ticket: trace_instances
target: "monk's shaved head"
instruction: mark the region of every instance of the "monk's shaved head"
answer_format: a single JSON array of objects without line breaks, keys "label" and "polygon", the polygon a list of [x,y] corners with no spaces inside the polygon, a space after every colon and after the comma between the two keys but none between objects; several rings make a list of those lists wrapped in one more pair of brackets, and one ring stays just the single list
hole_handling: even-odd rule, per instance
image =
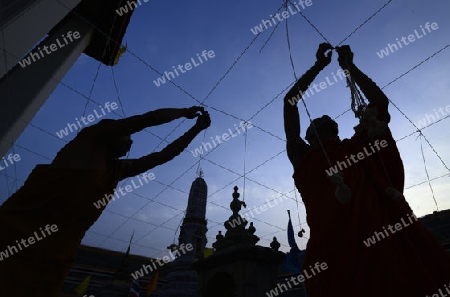
[{"label": "monk's shaved head", "polygon": [[[317,142],[317,135],[323,141],[327,139],[334,138],[338,137],[338,124],[327,115],[323,115],[322,117],[314,119],[308,128],[306,132],[306,136],[305,138],[311,145],[315,145]],[[318,132],[316,136],[316,131]]]}]

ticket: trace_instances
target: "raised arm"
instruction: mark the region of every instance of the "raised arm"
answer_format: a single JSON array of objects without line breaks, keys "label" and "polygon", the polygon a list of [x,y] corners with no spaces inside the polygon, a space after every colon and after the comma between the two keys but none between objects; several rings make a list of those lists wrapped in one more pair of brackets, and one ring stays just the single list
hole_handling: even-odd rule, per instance
[{"label": "raised arm", "polygon": [[317,61],[315,63],[295,84],[286,95],[284,99],[284,126],[287,142],[287,154],[291,164],[295,167],[298,162],[309,147],[306,143],[300,136],[300,120],[297,105],[301,98],[320,71],[331,62],[331,57],[332,53],[331,51],[325,56],[326,51],[333,48],[330,44],[323,43],[320,44],[316,54]]},{"label": "raised arm", "polygon": [[370,103],[376,104],[378,106],[387,108],[389,101],[387,97],[381,89],[365,74],[353,63],[353,53],[348,45],[343,45],[345,46],[335,48],[339,54],[338,61],[343,70],[348,70],[353,78],[360,88]]},{"label": "raised arm", "polygon": [[167,162],[171,160],[182,152],[197,135],[203,130],[210,126],[211,121],[208,112],[204,111],[198,116],[196,124],[183,135],[168,145],[162,150],[159,152],[155,152],[138,159],[120,160],[119,161],[121,165],[123,174],[120,179],[122,179],[140,174],[149,170],[150,169]]},{"label": "raised arm", "polygon": [[110,120],[102,121],[97,124],[90,127],[90,134],[92,137],[101,138],[119,137],[133,134],[151,126],[160,125],[182,117],[192,119],[197,116],[197,112],[201,112],[204,111],[203,107],[194,106],[189,108],[165,108],[151,111],[141,115],[138,115],[118,120]]}]

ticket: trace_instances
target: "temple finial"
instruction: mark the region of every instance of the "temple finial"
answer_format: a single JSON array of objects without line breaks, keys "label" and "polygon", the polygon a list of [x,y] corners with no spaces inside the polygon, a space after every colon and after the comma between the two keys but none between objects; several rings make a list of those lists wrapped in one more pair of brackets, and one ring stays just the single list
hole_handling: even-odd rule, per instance
[{"label": "temple finial", "polygon": [[202,168],[200,167],[198,167],[197,172],[196,172],[199,178],[203,178],[204,174]]},{"label": "temple finial", "polygon": [[233,192],[232,197],[236,199],[240,197],[240,194],[238,192],[238,188],[236,185],[234,188],[234,194]]}]

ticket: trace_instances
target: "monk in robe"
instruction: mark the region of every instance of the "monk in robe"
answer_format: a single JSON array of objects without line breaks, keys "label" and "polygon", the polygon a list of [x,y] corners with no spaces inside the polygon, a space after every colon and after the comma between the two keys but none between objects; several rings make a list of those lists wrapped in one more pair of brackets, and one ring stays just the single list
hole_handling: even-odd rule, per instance
[{"label": "monk in robe", "polygon": [[[404,169],[399,152],[388,125],[390,118],[388,111],[389,100],[379,87],[353,63],[353,54],[348,45],[336,49],[339,55],[338,62],[346,74],[350,74],[369,102],[353,136],[349,139],[339,139],[337,122],[325,115],[313,120],[306,132],[306,143],[300,136],[300,126],[299,113],[295,102],[291,105],[291,98],[304,93],[320,71],[331,62],[332,48],[330,44],[321,44],[316,55],[317,61],[298,81],[287,94],[284,101],[284,123],[287,140],[287,155],[294,168],[293,178],[305,205],[310,234],[305,256],[304,269],[308,275],[305,280],[308,297],[394,297],[405,296],[412,297],[443,296],[450,296],[450,258],[447,252],[417,219],[402,194],[404,189]],[[317,270],[315,264],[327,263],[327,269]],[[375,130],[368,123],[377,126]]]},{"label": "monk in robe", "polygon": [[[98,208],[93,203],[113,193],[119,181],[144,173],[148,170],[171,160],[182,152],[199,133],[210,125],[210,115],[201,106],[181,109],[169,108],[161,109],[119,120],[108,119],[81,130],[77,136],[60,150],[51,164],[37,165],[33,170],[23,186],[0,207],[0,296],[19,296],[58,297],[64,281],[72,265],[78,247],[85,233],[98,218],[106,206]],[[131,135],[148,127],[160,125],[183,117],[193,119],[197,117],[196,124],[183,135],[160,151],[151,153],[138,159],[119,159],[127,154],[132,144]]]}]

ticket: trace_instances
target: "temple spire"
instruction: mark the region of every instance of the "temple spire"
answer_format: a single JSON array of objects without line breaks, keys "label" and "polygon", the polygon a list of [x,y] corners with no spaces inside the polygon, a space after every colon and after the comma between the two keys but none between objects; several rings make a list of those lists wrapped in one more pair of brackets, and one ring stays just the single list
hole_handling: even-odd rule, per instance
[{"label": "temple spire", "polygon": [[246,226],[249,222],[239,214],[239,213],[243,205],[246,209],[246,204],[244,201],[237,199],[241,196],[236,185],[232,194],[233,199],[230,203],[230,209],[232,212],[232,214],[226,222],[225,220],[224,226],[226,230],[227,230],[224,237],[220,231],[216,237],[217,241],[213,243],[213,247],[218,251],[233,246],[237,243],[250,244],[248,245],[254,246],[259,241],[259,237],[255,236],[256,229],[251,222],[251,224],[247,230]]},{"label": "temple spire", "polygon": [[[198,296],[197,292],[198,282],[198,277],[192,269],[192,265],[197,258],[202,258],[207,241],[206,235],[207,231],[206,213],[207,185],[203,177],[203,172],[200,166],[197,170],[197,177],[193,182],[189,194],[188,203],[185,217],[180,228],[180,234],[178,240],[178,245],[172,244],[167,248],[174,252],[178,252],[178,256],[170,265],[170,270],[166,278],[168,283],[158,291],[158,297],[194,297]],[[180,249],[182,245],[191,247],[190,250]]]}]

